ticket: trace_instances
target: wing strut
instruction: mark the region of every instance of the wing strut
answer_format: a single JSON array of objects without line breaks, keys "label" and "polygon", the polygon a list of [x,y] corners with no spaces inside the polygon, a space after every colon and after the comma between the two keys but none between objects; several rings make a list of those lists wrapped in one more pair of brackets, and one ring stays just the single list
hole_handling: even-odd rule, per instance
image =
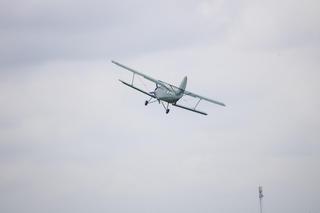
[{"label": "wing strut", "polygon": [[131,85],[132,86],[133,86],[135,74],[133,71],[133,73]]},{"label": "wing strut", "polygon": [[199,104],[202,99],[200,97],[197,103],[194,108],[195,111],[196,109],[196,108]]}]

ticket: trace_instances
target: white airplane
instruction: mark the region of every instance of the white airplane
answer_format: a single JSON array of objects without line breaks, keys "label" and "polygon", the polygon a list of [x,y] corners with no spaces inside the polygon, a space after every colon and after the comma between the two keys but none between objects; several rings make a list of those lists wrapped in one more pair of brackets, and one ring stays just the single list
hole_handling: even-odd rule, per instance
[{"label": "white airplane", "polygon": [[[170,103],[173,106],[177,107],[205,115],[207,115],[207,113],[200,111],[196,109],[199,104],[201,100],[203,100],[223,106],[225,106],[225,104],[196,94],[185,90],[187,83],[187,76],[184,77],[179,87],[175,86],[159,80],[157,80],[151,77],[137,71],[119,63],[115,61],[110,61],[113,63],[133,73],[131,84],[119,79],[120,82],[149,96],[150,96],[150,99],[145,101],[146,107],[150,103],[156,102],[157,101],[162,104],[167,114],[168,114],[170,110],[169,107]],[[139,75],[152,82],[156,84],[155,90],[151,92],[147,92],[135,86],[134,85],[134,79],[135,75]],[[192,108],[177,104],[177,102],[185,95],[187,95],[195,98],[199,98],[199,99],[195,106]]]}]

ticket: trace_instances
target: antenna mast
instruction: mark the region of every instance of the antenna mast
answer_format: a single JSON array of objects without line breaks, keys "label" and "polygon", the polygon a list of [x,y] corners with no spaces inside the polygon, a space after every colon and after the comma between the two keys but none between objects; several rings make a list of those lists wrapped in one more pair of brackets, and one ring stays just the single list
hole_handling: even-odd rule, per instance
[{"label": "antenna mast", "polygon": [[262,200],[264,196],[263,193],[262,186],[259,186],[258,188],[259,194],[260,208],[260,213],[262,213]]}]

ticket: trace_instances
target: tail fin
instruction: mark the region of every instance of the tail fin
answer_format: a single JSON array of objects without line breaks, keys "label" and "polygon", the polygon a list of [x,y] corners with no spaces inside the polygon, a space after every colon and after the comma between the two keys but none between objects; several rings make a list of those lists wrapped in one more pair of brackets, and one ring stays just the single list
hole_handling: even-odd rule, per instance
[{"label": "tail fin", "polygon": [[187,81],[187,76],[185,76],[182,81],[179,87],[180,89],[184,91],[186,89]]},{"label": "tail fin", "polygon": [[187,76],[185,76],[180,84],[179,89],[176,89],[176,94],[181,98],[183,95],[186,88],[187,82]]}]

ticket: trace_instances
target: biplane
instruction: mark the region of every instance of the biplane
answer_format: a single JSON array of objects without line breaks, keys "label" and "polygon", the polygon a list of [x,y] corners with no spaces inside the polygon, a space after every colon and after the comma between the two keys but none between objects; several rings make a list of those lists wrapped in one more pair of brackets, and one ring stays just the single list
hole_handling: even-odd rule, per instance
[{"label": "biplane", "polygon": [[[191,92],[185,90],[187,85],[187,76],[185,76],[179,86],[179,87],[173,85],[160,80],[155,79],[147,75],[135,70],[130,68],[115,61],[110,61],[113,63],[133,73],[131,83],[126,82],[120,79],[118,80],[127,86],[132,88],[150,97],[149,99],[145,101],[145,106],[152,103],[156,102],[161,103],[165,110],[166,114],[168,114],[170,110],[169,108],[170,104],[175,107],[177,107],[194,112],[204,115],[207,115],[207,113],[199,110],[197,108],[199,104],[202,100],[206,101],[223,106],[225,106],[225,104],[221,102],[213,100]],[[140,76],[154,83],[156,87],[155,87],[154,91],[148,92],[141,89],[134,85],[135,75]],[[181,105],[177,103],[183,96],[190,96],[194,98],[198,99],[194,107],[193,108]]]}]

